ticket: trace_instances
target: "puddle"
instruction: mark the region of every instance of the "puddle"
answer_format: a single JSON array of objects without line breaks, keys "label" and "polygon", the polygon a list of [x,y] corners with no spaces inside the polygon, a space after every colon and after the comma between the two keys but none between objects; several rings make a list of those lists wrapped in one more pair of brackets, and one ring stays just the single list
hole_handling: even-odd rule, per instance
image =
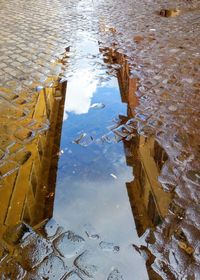
[{"label": "puddle", "polygon": [[[0,263],[3,279],[12,279],[86,279],[90,276],[97,279],[129,278],[145,279],[155,270],[166,279],[199,278],[199,184],[199,94],[199,1],[179,1],[175,4],[151,1],[139,1],[134,6],[127,1],[118,1],[116,6],[110,1],[84,1],[47,2],[48,13],[43,13],[43,1],[35,1],[33,6],[27,1],[21,1],[20,14],[12,9],[12,1],[3,1],[1,34],[3,47],[1,55],[0,121],[1,125],[0,148],[0,204]],[[57,75],[62,71],[61,81],[68,80],[67,97],[64,109],[59,107],[60,94],[52,98],[52,91],[48,89],[54,80],[46,81],[46,77]],[[171,190],[175,196],[169,208],[169,215],[165,218]],[[68,53],[71,45],[70,55],[63,59],[61,54],[65,47]],[[102,46],[114,46],[118,53],[110,49],[102,50]],[[58,111],[61,115],[59,121],[53,122]],[[38,86],[37,93],[26,90]],[[61,144],[59,149],[62,120],[63,124]],[[62,64],[53,63],[59,58]],[[160,145],[155,140],[152,135],[156,135]],[[158,185],[157,176],[164,190]],[[127,58],[131,69],[131,80]],[[48,132],[52,123],[52,134]],[[167,151],[168,159],[161,146]],[[150,279],[158,279],[154,274]],[[110,94],[106,100],[106,91]]]},{"label": "puddle", "polygon": [[[139,238],[150,228],[154,229],[157,225],[161,223],[166,215],[171,198],[170,194],[165,192],[157,181],[162,166],[167,159],[167,155],[154,138],[147,138],[138,135],[136,131],[137,125],[134,109],[138,105],[138,100],[134,93],[137,86],[137,80],[129,77],[129,68],[125,57],[118,53],[114,53],[111,49],[107,50],[101,50],[111,65],[117,64],[122,66],[116,72],[116,76],[109,81],[99,85],[93,80],[87,84],[95,86],[92,94],[88,94],[87,109],[80,103],[72,109],[73,99],[80,100],[78,94],[84,94],[86,89],[81,90],[74,88],[74,81],[72,77],[72,87],[69,80],[64,114],[68,117],[64,118],[61,142],[61,150],[64,151],[58,162],[58,172],[54,211],[54,219],[67,228],[71,227],[75,232],[84,232],[82,226],[83,222],[92,225],[98,230],[97,235],[116,243],[120,249],[117,256],[118,269],[125,275],[125,279],[132,279],[133,273],[142,279],[148,276],[142,273],[144,264],[135,252],[130,250],[130,245],[142,242]],[[102,110],[93,110],[90,104],[105,104]],[[107,251],[116,247],[108,243]],[[99,273],[96,279],[105,279]]]},{"label": "puddle", "polygon": [[182,12],[181,10],[175,9],[162,9],[159,13],[160,16],[165,17],[175,17],[181,14]]},{"label": "puddle", "polygon": [[[2,256],[10,263],[10,256],[16,260],[16,271],[14,275],[26,274],[33,277],[50,277],[50,279],[59,279],[63,276],[75,279],[121,279],[132,280],[133,275],[138,279],[146,279],[151,272],[150,263],[139,253],[133,248],[145,247],[149,244],[143,237],[149,229],[154,230],[163,220],[167,213],[171,198],[170,194],[164,191],[157,179],[163,165],[167,159],[167,155],[153,137],[146,137],[137,133],[138,126],[137,119],[134,109],[138,104],[138,98],[135,93],[137,89],[137,79],[130,76],[128,63],[125,56],[110,49],[100,49],[97,40],[90,40],[81,37],[82,53],[79,58],[78,64],[73,65],[74,72],[67,82],[59,84],[54,88],[39,89],[37,93],[37,107],[34,112],[33,119],[44,123],[44,117],[48,119],[47,127],[41,134],[37,133],[37,129],[19,130],[17,135],[19,142],[12,142],[9,147],[12,151],[12,159],[8,162],[9,166],[1,166],[1,175],[2,179],[0,191],[3,199],[1,203],[1,220]],[[90,59],[86,59],[88,44],[95,60],[101,59],[102,66],[95,72]],[[104,79],[110,70],[113,74],[109,79]],[[4,270],[4,277],[8,275]],[[27,254],[27,259],[22,258]]]},{"label": "puddle", "polygon": [[199,8],[193,8],[183,9],[179,9],[173,8],[175,9],[161,9],[158,13],[160,16],[165,17],[175,17],[180,15],[183,14],[191,12],[199,11]]}]

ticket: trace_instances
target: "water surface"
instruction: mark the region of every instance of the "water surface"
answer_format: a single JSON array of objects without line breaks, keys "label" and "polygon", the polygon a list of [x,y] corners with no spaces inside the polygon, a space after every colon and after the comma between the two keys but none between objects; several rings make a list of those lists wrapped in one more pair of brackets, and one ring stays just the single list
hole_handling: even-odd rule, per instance
[{"label": "water surface", "polygon": [[[54,210],[54,217],[58,223],[77,232],[83,233],[85,224],[92,225],[103,239],[114,243],[120,246],[120,253],[115,256],[115,262],[120,263],[118,265],[126,279],[132,279],[133,275],[137,275],[141,279],[148,279],[144,268],[144,262],[138,253],[133,249],[132,244],[138,244],[139,240],[135,227],[125,183],[133,180],[133,172],[132,168],[127,166],[124,150],[123,142],[115,143],[108,143],[101,138],[109,132],[109,127],[115,125],[117,120],[121,115],[126,116],[127,106],[122,103],[117,80],[116,78],[112,78],[112,80],[101,86],[95,86],[94,81],[88,81],[89,87],[83,87],[83,92],[79,86],[76,89],[72,79],[72,84],[68,83],[68,89],[66,94],[65,111],[61,140],[61,154],[58,165],[57,183]],[[92,104],[105,104],[104,108],[93,108]],[[72,100],[76,95],[76,103]],[[89,93],[92,88],[93,92]]]}]

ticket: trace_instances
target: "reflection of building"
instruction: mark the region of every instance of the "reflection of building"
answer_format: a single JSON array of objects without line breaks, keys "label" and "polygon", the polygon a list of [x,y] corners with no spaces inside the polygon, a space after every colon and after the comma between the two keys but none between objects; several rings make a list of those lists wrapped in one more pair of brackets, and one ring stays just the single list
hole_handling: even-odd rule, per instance
[{"label": "reflection of building", "polygon": [[[157,179],[163,164],[167,159],[167,155],[163,149],[158,144],[153,137],[147,138],[139,135],[128,141],[124,140],[124,147],[126,156],[127,164],[128,165],[133,167],[134,181],[127,183],[127,188],[137,230],[140,237],[148,227],[153,227],[160,223],[167,213],[169,204],[171,199],[169,193],[166,193],[160,185]],[[134,117],[134,109],[138,104],[138,100],[135,94],[137,87],[137,79],[130,77],[129,65],[125,56],[116,52],[116,51],[109,49],[105,49],[103,50],[106,55],[106,62],[113,64],[118,64],[122,67],[117,70],[117,75],[122,102],[127,103],[127,116],[126,120]]]},{"label": "reflection of building", "polygon": [[66,83],[62,83],[52,88],[45,88],[33,94],[35,98],[29,114],[27,115],[25,119],[10,125],[13,129],[11,138],[12,144],[6,148],[9,151],[7,160],[0,166],[1,181],[0,196],[1,203],[0,224],[1,224],[0,235],[2,235],[6,228],[11,225],[14,225],[23,220],[33,226],[39,223],[43,220],[52,216],[54,196],[57,164],[61,129],[64,106],[65,93],[66,89]]},{"label": "reflection of building", "polygon": [[[170,194],[165,192],[160,185],[157,179],[159,175],[162,165],[167,158],[165,151],[160,147],[153,137],[147,138],[138,135],[137,139],[130,143],[124,141],[125,148],[129,150],[129,154],[132,153],[132,160],[130,163],[130,158],[128,165],[133,166],[133,170],[135,179],[131,182],[127,183],[127,188],[131,205],[135,220],[137,229],[139,236],[143,234],[148,227],[153,227],[159,224],[166,215],[168,211],[168,207],[171,200]],[[159,155],[159,159],[157,159]],[[164,159],[161,161],[160,159]]]},{"label": "reflection of building", "polygon": [[[123,140],[127,164],[127,165],[133,167],[133,172],[134,180],[126,183],[128,193],[137,231],[139,236],[143,235],[147,228],[151,228],[153,229],[161,222],[168,212],[168,207],[171,200],[171,195],[163,190],[157,179],[164,163],[167,159],[167,154],[153,137],[146,137],[135,134],[137,135],[130,140]],[[126,122],[129,119],[133,119],[135,114],[134,112],[135,108],[138,104],[138,100],[136,96],[137,84],[137,79],[130,78],[130,73],[128,64],[125,56],[116,52],[117,51],[104,49],[103,51],[107,55],[105,61],[114,64],[120,64],[121,68],[117,69],[117,75],[122,102],[127,103],[127,117],[121,116],[122,123]],[[143,246],[139,247],[135,246],[139,252],[143,251],[146,256],[146,265],[149,277],[149,279],[154,280],[161,279],[159,275],[152,269],[151,265],[154,261],[155,258],[147,248]]]},{"label": "reflection of building", "polygon": [[112,49],[105,48],[103,49],[99,49],[106,55],[104,59],[104,61],[112,65],[115,64],[122,66],[117,70],[117,77],[119,85],[122,102],[127,104],[127,100],[129,105],[127,109],[131,111],[127,113],[130,114],[134,115],[134,109],[138,104],[138,99],[135,94],[134,94],[137,88],[137,78],[130,78],[130,70],[127,59],[124,55],[117,52]]}]

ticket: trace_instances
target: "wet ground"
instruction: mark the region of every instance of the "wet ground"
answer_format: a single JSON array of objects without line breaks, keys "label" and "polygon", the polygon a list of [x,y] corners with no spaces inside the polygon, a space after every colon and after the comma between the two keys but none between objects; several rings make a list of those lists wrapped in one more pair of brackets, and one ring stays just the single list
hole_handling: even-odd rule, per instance
[{"label": "wet ground", "polygon": [[200,242],[199,225],[199,152],[199,67],[200,63],[199,40],[200,7],[198,1],[119,1],[115,4],[111,1],[39,1],[15,1],[15,8],[12,1],[0,1],[0,34],[1,38],[0,63],[0,124],[1,128],[0,151],[0,279],[84,279],[108,280],[127,279],[199,279]]}]

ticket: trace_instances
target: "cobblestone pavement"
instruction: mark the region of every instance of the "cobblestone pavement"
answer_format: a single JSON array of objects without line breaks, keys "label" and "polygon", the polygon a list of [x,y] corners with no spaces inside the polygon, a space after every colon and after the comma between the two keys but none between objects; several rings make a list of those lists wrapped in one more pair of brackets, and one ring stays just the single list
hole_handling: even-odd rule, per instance
[{"label": "cobblestone pavement", "polygon": [[[162,170],[159,180],[165,190],[173,193],[174,198],[165,221],[155,230],[153,241],[149,248],[151,252],[156,258],[152,266],[164,279],[198,279],[200,274],[200,254],[199,175],[200,160],[199,138],[200,128],[199,124],[200,50],[200,2],[195,0],[163,1],[138,1],[94,1],[84,0],[80,1],[44,0],[33,1],[17,0],[0,0],[0,103],[1,136],[0,141],[0,157],[1,193],[8,194],[5,200],[9,200],[9,187],[18,182],[16,178],[18,169],[24,164],[29,165],[30,151],[33,144],[39,147],[43,147],[44,143],[40,136],[44,131],[48,131],[51,120],[46,103],[51,104],[48,94],[39,95],[38,91],[43,87],[50,88],[58,78],[63,80],[67,79],[73,69],[73,60],[80,59],[79,49],[71,59],[72,66],[68,67],[64,58],[69,46],[75,46],[78,32],[86,31],[94,36],[101,43],[102,47],[110,47],[127,56],[131,76],[138,79],[138,89],[136,93],[140,100],[139,106],[135,109],[139,134],[154,135],[166,151],[169,157]],[[3,273],[0,279],[39,279],[40,275],[50,279],[88,279],[96,269],[95,265],[83,264],[82,260],[85,253],[87,259],[91,259],[87,252],[83,253],[83,238],[69,232],[60,234],[53,242],[49,242],[47,236],[42,237],[31,231],[22,244],[17,245],[10,259],[6,243],[2,245],[0,252]],[[70,242],[72,236],[81,253],[74,263],[75,270],[68,268],[64,261],[65,252],[61,252],[59,243],[62,239]],[[40,244],[42,252],[26,263],[23,257],[26,252],[38,252],[34,248]],[[5,222],[13,219],[13,215],[0,217],[2,226],[1,235],[5,230]],[[116,267],[107,279],[123,279]],[[45,104],[42,111],[34,115],[36,104]],[[35,278],[28,273],[30,267],[34,267]],[[31,170],[33,186],[36,171]],[[38,147],[37,158],[39,158],[43,149]],[[16,219],[20,220],[20,209],[18,215]],[[89,266],[89,272],[85,267]]]},{"label": "cobblestone pavement", "polygon": [[[56,280],[60,279],[67,280],[83,280],[96,278],[100,280],[102,271],[105,273],[105,279],[123,279],[122,275],[116,267],[109,266],[111,260],[113,255],[118,254],[120,248],[115,244],[101,240],[100,236],[90,227],[86,227],[85,235],[83,237],[69,230],[66,230],[57,224],[55,220],[51,219],[44,226],[39,229],[39,232],[35,231],[29,226],[23,223],[20,223],[13,227],[8,228],[4,235],[3,243],[0,244],[1,256],[1,272],[0,279],[17,279],[36,280],[43,279]],[[105,261],[101,262],[103,258]]]}]

